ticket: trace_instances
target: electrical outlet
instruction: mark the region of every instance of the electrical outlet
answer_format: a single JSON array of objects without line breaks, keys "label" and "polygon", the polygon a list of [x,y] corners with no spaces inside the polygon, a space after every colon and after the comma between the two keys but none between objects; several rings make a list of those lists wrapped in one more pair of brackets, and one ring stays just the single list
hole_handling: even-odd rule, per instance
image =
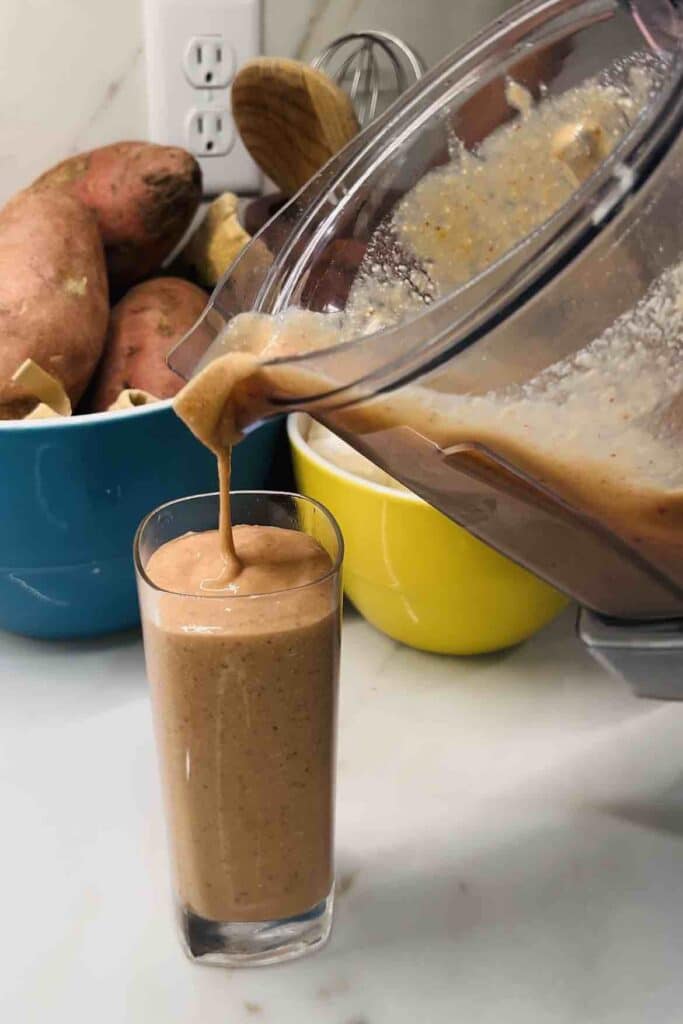
[{"label": "electrical outlet", "polygon": [[191,85],[198,89],[205,88],[209,89],[225,88],[230,84],[235,72],[234,52],[229,42],[220,36],[196,36],[191,39],[186,49],[184,66],[187,78]]},{"label": "electrical outlet", "polygon": [[196,157],[209,156],[214,157],[228,155],[235,141],[235,133],[230,112],[226,110],[202,109],[195,109],[190,114],[187,124],[187,147]]},{"label": "electrical outlet", "polygon": [[262,0],[144,0],[145,47],[150,137],[152,141],[188,148],[195,154],[202,168],[205,196],[212,196],[226,190],[252,194],[260,190],[263,178],[238,136],[231,113],[230,88],[236,69],[248,59],[259,54],[262,48]]}]

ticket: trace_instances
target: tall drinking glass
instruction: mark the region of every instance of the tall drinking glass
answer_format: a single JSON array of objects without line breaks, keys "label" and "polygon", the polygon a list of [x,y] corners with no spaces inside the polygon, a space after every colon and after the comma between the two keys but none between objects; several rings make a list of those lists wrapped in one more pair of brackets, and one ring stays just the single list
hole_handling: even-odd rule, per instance
[{"label": "tall drinking glass", "polygon": [[336,715],[341,604],[340,573],[344,545],[334,519],[320,504],[299,495],[240,491],[232,495],[232,522],[302,531],[313,537],[329,554],[329,568],[310,583],[270,593],[243,595],[212,591],[197,596],[159,589],[147,575],[148,560],[160,546],[186,534],[218,528],[218,495],[202,495],[171,502],[152,512],[140,525],[135,542],[135,560],[145,648],[173,868],[176,901],[183,944],[191,959],[231,966],[274,962],[306,954],[324,943],[330,933],[333,905],[333,845]]}]

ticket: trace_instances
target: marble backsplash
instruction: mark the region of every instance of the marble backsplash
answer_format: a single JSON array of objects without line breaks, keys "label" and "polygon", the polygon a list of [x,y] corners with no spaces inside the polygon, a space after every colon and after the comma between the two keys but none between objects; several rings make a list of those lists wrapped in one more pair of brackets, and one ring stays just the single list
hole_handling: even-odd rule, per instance
[{"label": "marble backsplash", "polygon": [[[122,138],[146,137],[146,105],[141,0],[0,0],[4,20],[0,43],[0,203],[57,160],[80,150]],[[512,4],[510,0],[288,0],[264,0],[265,52],[310,59],[330,40],[349,29],[382,28],[398,34],[417,48],[430,65],[462,42],[485,23]]]}]

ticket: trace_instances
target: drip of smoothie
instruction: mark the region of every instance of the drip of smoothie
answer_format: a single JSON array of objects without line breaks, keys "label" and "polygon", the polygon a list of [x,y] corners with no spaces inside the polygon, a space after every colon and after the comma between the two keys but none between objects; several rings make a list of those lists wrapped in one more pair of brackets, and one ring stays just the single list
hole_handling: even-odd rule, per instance
[{"label": "drip of smoothie", "polygon": [[237,554],[233,535],[230,496],[231,462],[232,450],[230,446],[218,451],[217,455],[219,486],[219,525],[218,534],[220,547],[221,571],[218,576],[204,578],[201,584],[201,589],[210,592],[216,592],[228,589],[241,572],[243,567]]},{"label": "drip of smoothie", "polygon": [[202,581],[202,590],[210,591],[234,590],[234,584],[243,568],[236,550],[233,536],[230,503],[231,454],[233,445],[241,438],[241,432],[237,424],[238,411],[241,406],[240,385],[245,381],[250,383],[252,391],[250,405],[254,406],[256,397],[254,382],[257,377],[258,359],[246,353],[233,353],[229,366],[217,367],[212,363],[192,382],[181,391],[174,401],[175,411],[193,432],[217,457],[219,484],[219,521],[220,557],[211,573]]},{"label": "drip of smoothie", "polygon": [[252,357],[235,352],[229,368],[224,367],[218,373],[214,363],[206,368],[195,381],[184,388],[173,403],[176,412],[197,436],[217,457],[219,485],[219,557],[212,566],[207,566],[208,575],[201,581],[201,589],[208,592],[233,591],[243,567],[236,550],[233,533],[230,500],[230,486],[232,447],[241,436],[236,424],[236,412],[238,405],[238,385],[254,373],[258,365]]}]

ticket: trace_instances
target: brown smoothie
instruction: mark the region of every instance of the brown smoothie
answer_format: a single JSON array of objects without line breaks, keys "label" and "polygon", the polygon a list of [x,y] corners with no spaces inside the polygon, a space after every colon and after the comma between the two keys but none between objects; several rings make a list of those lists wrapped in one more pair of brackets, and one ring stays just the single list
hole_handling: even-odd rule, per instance
[{"label": "brown smoothie", "polygon": [[338,592],[329,554],[308,534],[279,528],[241,525],[232,530],[233,552],[241,568],[227,581],[219,531],[185,535],[158,548],[145,567],[149,579],[166,593],[159,594],[154,613],[143,616],[147,670],[151,686],[178,896],[183,908],[212,921],[250,922],[287,918],[310,909],[328,896],[333,880],[333,803],[335,714],[338,654]]}]

